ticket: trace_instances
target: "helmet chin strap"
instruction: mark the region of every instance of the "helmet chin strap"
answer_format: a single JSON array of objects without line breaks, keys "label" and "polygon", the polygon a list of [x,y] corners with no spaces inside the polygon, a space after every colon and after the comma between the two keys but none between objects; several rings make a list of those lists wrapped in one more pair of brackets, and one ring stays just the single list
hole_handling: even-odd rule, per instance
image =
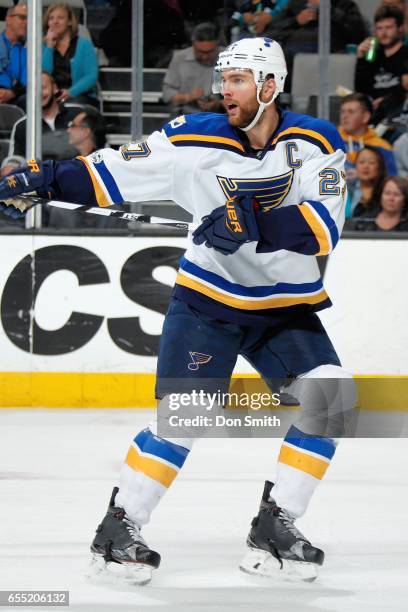
[{"label": "helmet chin strap", "polygon": [[262,89],[262,85],[257,87],[257,101],[259,105],[258,111],[253,119],[250,124],[244,127],[237,126],[243,131],[247,132],[251,130],[256,125],[260,118],[265,108],[271,105],[277,97],[279,92],[277,91],[273,94],[272,98],[269,102],[265,103],[260,100],[260,94]]}]

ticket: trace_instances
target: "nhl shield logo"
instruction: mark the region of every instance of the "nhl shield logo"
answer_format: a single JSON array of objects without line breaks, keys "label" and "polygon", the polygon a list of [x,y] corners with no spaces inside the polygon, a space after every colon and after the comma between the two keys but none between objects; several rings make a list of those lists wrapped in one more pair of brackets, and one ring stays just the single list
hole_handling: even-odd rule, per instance
[{"label": "nhl shield logo", "polygon": [[193,352],[189,351],[189,354],[192,361],[188,364],[188,369],[191,370],[198,370],[200,366],[205,364],[209,362],[212,358],[212,356],[210,355],[205,354],[197,352]]}]

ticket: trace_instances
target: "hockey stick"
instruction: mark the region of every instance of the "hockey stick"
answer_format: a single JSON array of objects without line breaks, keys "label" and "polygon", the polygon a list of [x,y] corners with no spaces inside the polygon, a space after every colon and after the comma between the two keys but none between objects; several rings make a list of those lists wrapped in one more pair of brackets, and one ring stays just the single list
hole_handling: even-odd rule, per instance
[{"label": "hockey stick", "polygon": [[186,230],[190,228],[192,224],[187,222],[183,222],[149,215],[127,212],[107,207],[95,207],[68,202],[44,198],[32,195],[23,195],[23,194],[9,200],[10,204],[21,211],[25,211],[30,209],[37,205],[45,205],[53,208],[57,208],[77,213],[95,215],[107,217],[112,217],[118,220],[127,221],[135,221],[148,224],[154,224]]}]

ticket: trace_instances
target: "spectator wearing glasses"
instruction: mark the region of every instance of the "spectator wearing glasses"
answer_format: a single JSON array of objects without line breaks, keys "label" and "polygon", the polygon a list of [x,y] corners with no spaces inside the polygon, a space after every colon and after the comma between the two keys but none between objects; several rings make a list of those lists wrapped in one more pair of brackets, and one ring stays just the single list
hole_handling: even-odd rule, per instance
[{"label": "spectator wearing glasses", "polygon": [[[43,71],[42,76],[42,146],[43,154],[54,159],[62,159],[76,154],[74,149],[68,146],[68,139],[66,133],[66,129],[70,120],[78,113],[78,108],[74,109],[67,109],[57,101],[58,88],[52,76]],[[24,117],[16,123],[11,136],[13,154],[26,156],[26,117]]]},{"label": "spectator wearing glasses", "polygon": [[105,147],[106,141],[106,126],[103,117],[96,109],[89,108],[76,115],[74,119],[70,121],[67,127],[69,144],[73,146],[81,156],[86,156],[97,150]]},{"label": "spectator wearing glasses", "polygon": [[163,99],[165,103],[170,103],[177,112],[187,114],[201,112],[215,112],[221,109],[221,102],[218,97],[212,95],[212,88],[213,68],[219,53],[223,49],[219,48],[218,34],[215,26],[211,23],[201,23],[194,28],[192,36],[192,46],[180,51],[175,51],[165,76],[163,86]]},{"label": "spectator wearing glasses", "polygon": [[25,42],[27,31],[27,7],[25,3],[21,3],[8,9],[6,17],[6,27],[0,36],[0,103],[14,103],[19,96],[25,92],[26,57]]},{"label": "spectator wearing glasses", "polygon": [[43,69],[53,75],[60,91],[58,98],[58,102],[74,101],[80,103],[98,105],[95,89],[98,75],[98,64],[96,50],[91,41],[83,37],[78,36],[78,23],[75,14],[70,6],[64,3],[55,3],[48,7],[44,16],[44,27],[45,31],[43,53]]},{"label": "spectator wearing glasses", "polygon": [[[87,156],[95,151],[104,147],[106,143],[106,127],[102,116],[95,108],[89,107],[78,113],[69,123],[67,129],[69,143],[75,150],[74,155],[81,156]],[[101,228],[109,228],[113,226],[114,222],[108,218],[89,215],[89,218],[83,219],[78,216],[73,215],[66,211],[54,208],[49,211],[47,223],[48,227],[63,227],[72,229],[82,227],[86,227],[90,229]]]}]

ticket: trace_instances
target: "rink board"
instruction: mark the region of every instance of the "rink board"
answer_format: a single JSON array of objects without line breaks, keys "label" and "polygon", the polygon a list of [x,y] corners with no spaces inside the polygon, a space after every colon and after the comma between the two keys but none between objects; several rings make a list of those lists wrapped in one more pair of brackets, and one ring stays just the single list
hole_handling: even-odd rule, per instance
[{"label": "rink board", "polygon": [[[1,327],[0,332],[0,407],[36,406],[51,407],[154,407],[154,375],[160,333],[180,257],[186,245],[186,237],[21,235],[2,235],[0,250]],[[355,375],[374,376],[369,385],[359,382],[366,404],[375,409],[406,409],[404,386],[400,379],[408,374],[406,347],[408,343],[408,327],[406,323],[408,288],[406,281],[406,240],[387,240],[343,239],[329,259],[325,268],[324,283],[334,305],[320,315],[346,368]],[[253,371],[241,357],[237,362],[236,373],[253,375]],[[390,387],[390,376],[398,377]]]}]

